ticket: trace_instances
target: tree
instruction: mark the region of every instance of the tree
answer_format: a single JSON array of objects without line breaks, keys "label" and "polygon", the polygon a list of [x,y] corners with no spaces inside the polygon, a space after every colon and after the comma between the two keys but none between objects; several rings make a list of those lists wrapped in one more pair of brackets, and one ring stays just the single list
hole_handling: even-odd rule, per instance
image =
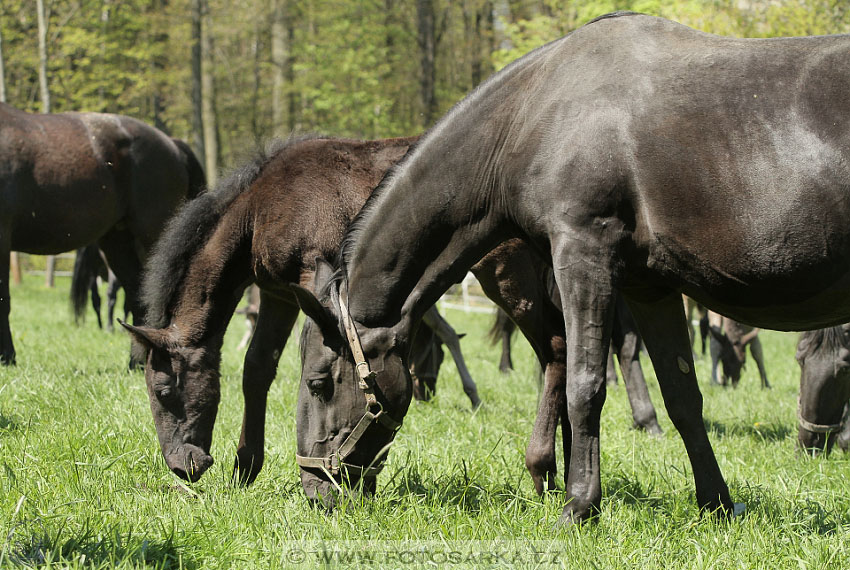
[{"label": "tree", "polygon": [[436,83],[436,57],[437,43],[436,20],[433,0],[417,0],[416,4],[417,12],[417,24],[421,71],[420,84],[420,93],[423,109],[423,127],[431,126],[437,114]]},{"label": "tree", "polygon": [[290,33],[288,27],[288,11],[287,0],[274,0],[272,8],[271,41],[272,105],[272,128],[275,133],[284,130],[289,108],[286,90],[287,80],[291,80],[290,42]]},{"label": "tree", "polygon": [[[44,0],[37,0],[38,38],[39,66],[39,79],[42,107],[42,113],[50,113],[51,108],[50,93],[48,88],[47,69],[48,62],[47,49],[47,21],[44,4]],[[54,286],[55,264],[55,257],[51,255],[46,258],[46,265],[45,282],[46,286],[51,288]]]},{"label": "tree", "polygon": [[212,27],[212,20],[208,0],[201,0],[202,19],[201,40],[201,90],[203,137],[205,156],[205,169],[209,186],[214,186],[217,177],[219,152],[218,135],[218,126],[216,110],[216,84],[213,69],[213,47],[214,43]]},{"label": "tree", "polygon": [[192,138],[195,152],[201,160],[205,160],[206,155],[204,133],[202,90],[202,53],[201,44],[202,40],[203,0],[191,0],[191,68],[192,72],[191,85],[192,125]]}]

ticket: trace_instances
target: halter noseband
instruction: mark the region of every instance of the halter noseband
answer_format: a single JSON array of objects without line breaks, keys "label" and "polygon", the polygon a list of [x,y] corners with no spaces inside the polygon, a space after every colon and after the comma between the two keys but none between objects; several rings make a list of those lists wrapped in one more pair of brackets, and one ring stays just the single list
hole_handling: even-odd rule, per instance
[{"label": "halter noseband", "polygon": [[840,422],[832,424],[815,424],[803,418],[800,398],[798,394],[797,416],[798,422],[800,427],[812,433],[821,433],[826,434],[839,431],[843,424]]},{"label": "halter noseband", "polygon": [[346,301],[340,293],[338,297],[344,326],[349,346],[353,356],[358,377],[358,386],[363,391],[367,404],[365,412],[352,431],[341,444],[338,450],[327,457],[309,457],[296,454],[296,463],[301,467],[325,470],[334,477],[341,472],[359,472],[361,477],[376,476],[384,468],[383,460],[367,467],[350,464],[345,461],[354,450],[357,443],[369,427],[373,424],[378,424],[390,431],[392,440],[402,424],[387,414],[376,397],[374,390],[376,372],[372,371],[364,354],[359,336],[349,313]]}]

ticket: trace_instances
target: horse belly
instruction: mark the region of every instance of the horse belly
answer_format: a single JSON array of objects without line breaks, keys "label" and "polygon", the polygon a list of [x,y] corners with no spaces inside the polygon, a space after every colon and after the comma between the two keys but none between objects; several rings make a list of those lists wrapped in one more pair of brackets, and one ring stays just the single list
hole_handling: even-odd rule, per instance
[{"label": "horse belly", "polygon": [[96,241],[121,219],[121,209],[114,184],[106,178],[92,177],[71,183],[66,188],[55,185],[33,188],[17,204],[12,234],[12,249],[33,254],[55,254],[71,250]]}]

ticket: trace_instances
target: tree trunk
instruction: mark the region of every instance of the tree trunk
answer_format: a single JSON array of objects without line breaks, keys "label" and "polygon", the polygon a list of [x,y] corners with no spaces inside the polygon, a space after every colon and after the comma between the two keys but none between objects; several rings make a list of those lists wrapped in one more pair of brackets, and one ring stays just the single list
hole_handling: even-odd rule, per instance
[{"label": "tree trunk", "polygon": [[6,101],[5,73],[5,69],[4,64],[2,46],[2,30],[0,30],[0,102],[5,103]]},{"label": "tree trunk", "polygon": [[201,48],[202,36],[202,0],[191,0],[191,61],[192,79],[191,83],[192,121],[192,133],[194,150],[197,156],[204,160],[206,156],[204,141],[204,130],[202,92],[202,52]]},{"label": "tree trunk", "polygon": [[[163,53],[157,53],[152,60],[153,80],[153,91],[151,101],[154,126],[167,134],[169,131],[163,119],[164,109],[164,104],[162,94],[164,82],[162,78],[168,61],[167,55]],[[156,19],[155,29],[153,39],[155,45],[164,46],[168,45],[169,35],[168,28],[160,19]],[[151,7],[151,12],[156,13],[163,13],[166,9],[168,5],[168,0],[152,0]]]},{"label": "tree trunk", "polygon": [[208,0],[201,0],[201,6],[203,19],[201,34],[202,88],[201,93],[203,125],[203,136],[205,155],[206,174],[209,187],[214,187],[217,178],[219,149],[218,140],[218,127],[215,100],[216,95],[215,80],[213,69],[213,52],[214,40],[212,34],[211,17]]},{"label": "tree trunk", "polygon": [[273,9],[271,29],[272,84],[272,125],[274,134],[284,130],[287,112],[288,100],[286,89],[289,62],[290,40],[288,26],[288,9],[287,0],[273,0]]},{"label": "tree trunk", "polygon": [[[48,60],[47,47],[47,21],[44,4],[44,0],[37,0],[38,40],[39,66],[39,79],[42,109],[43,113],[51,113],[50,95],[48,87],[47,72],[47,64]],[[48,256],[46,262],[45,285],[51,289],[54,285],[55,256]]]},{"label": "tree trunk", "polygon": [[436,28],[434,6],[433,0],[416,0],[418,40],[420,52],[421,73],[420,78],[420,95],[423,111],[423,127],[430,127],[437,114],[437,104],[435,91],[436,75]]}]

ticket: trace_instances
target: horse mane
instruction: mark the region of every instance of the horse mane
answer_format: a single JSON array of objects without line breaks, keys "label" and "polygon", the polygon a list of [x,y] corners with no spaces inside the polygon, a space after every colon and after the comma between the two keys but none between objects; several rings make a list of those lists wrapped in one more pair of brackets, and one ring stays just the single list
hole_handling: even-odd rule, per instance
[{"label": "horse mane", "polygon": [[808,358],[821,351],[834,352],[841,348],[850,348],[844,334],[844,329],[840,326],[826,328],[802,332],[798,344],[796,355],[796,359],[801,363]]},{"label": "horse mane", "polygon": [[252,185],[267,164],[288,147],[305,141],[323,137],[315,134],[284,139],[276,139],[256,150],[253,156],[240,166],[234,169],[217,183],[215,188],[200,195],[184,204],[168,222],[147,261],[141,288],[141,300],[146,310],[146,324],[162,329],[168,325],[172,308],[180,291],[193,257],[205,244],[217,226],[222,215],[234,201],[238,197]]}]

